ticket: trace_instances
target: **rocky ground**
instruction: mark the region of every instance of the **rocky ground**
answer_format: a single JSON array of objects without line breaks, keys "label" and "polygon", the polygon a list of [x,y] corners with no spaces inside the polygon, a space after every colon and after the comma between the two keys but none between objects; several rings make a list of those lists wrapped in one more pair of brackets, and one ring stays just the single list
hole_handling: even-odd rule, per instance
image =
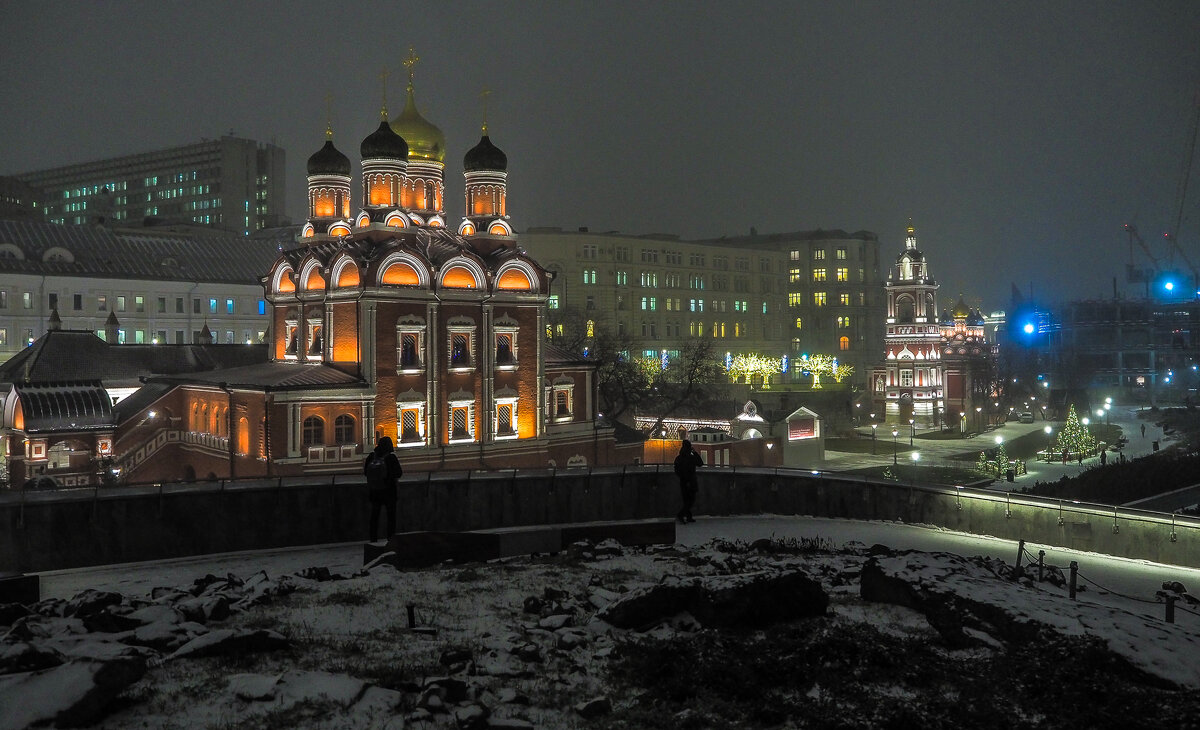
[{"label": "rocky ground", "polygon": [[1051,569],[1042,583],[997,560],[803,540],[760,540],[750,543],[713,542],[698,548],[625,549],[614,543],[578,544],[565,554],[402,572],[382,563],[347,577],[316,567],[291,575],[199,576],[189,585],[156,588],[145,596],[88,590],[71,599],[0,607],[0,728],[94,725],[105,728],[489,728],[932,727],[1015,728],[1192,727],[1200,715],[1200,642],[1191,623],[1165,624],[1160,608],[1087,593],[1069,601],[1061,574]]}]

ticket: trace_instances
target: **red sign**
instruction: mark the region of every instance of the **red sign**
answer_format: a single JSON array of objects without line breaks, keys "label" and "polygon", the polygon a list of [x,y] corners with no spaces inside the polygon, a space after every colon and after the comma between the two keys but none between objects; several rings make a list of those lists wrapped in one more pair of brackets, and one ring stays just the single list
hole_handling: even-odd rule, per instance
[{"label": "red sign", "polygon": [[789,422],[789,429],[788,436],[789,440],[809,439],[815,437],[815,419],[811,418],[799,418]]}]

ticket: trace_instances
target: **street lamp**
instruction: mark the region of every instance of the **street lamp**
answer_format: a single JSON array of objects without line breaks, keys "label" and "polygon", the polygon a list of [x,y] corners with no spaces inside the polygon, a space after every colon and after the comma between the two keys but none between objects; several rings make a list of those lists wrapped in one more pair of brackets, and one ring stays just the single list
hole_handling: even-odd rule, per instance
[{"label": "street lamp", "polygon": [[872,455],[876,455],[876,435],[878,424],[876,423],[871,423],[872,433]]},{"label": "street lamp", "polygon": [[1106,426],[1110,423],[1109,417],[1109,413],[1111,408],[1111,402],[1106,402],[1104,406],[1104,410]]},{"label": "street lamp", "polygon": [[897,448],[896,439],[898,435],[898,429],[894,427],[892,428],[893,442],[893,465],[897,467]]},{"label": "street lamp", "polygon": [[965,415],[966,415],[964,411],[960,411],[960,434],[965,438],[966,431],[965,424]]},{"label": "street lamp", "polygon": [[982,410],[982,406],[977,406],[975,410],[976,410],[976,433],[980,432],[980,428],[979,426],[980,420],[980,414]]},{"label": "street lamp", "polygon": [[[911,458],[913,463],[913,467],[916,467],[920,459],[920,453],[917,451],[913,451],[911,454]],[[915,480],[916,469],[915,468],[910,471],[910,487],[914,486]]]},{"label": "street lamp", "polygon": [[1050,461],[1050,457],[1052,442],[1051,436],[1052,432],[1052,426],[1046,425],[1043,430],[1047,437],[1046,462],[1049,463]]},{"label": "street lamp", "polygon": [[911,418],[909,419],[910,429],[910,449],[913,445],[913,440],[915,433],[915,419]]}]

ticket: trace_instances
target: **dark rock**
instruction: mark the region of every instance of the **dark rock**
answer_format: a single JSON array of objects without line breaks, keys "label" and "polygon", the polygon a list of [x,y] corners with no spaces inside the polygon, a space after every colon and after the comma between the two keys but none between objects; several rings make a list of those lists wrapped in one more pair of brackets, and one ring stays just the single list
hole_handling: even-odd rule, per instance
[{"label": "dark rock", "polygon": [[18,619],[32,614],[33,612],[23,604],[15,603],[0,604],[0,626],[10,626]]},{"label": "dark rock", "polygon": [[78,594],[68,601],[63,612],[64,616],[82,618],[97,614],[111,606],[118,605],[122,602],[123,598],[120,593],[88,589]]},{"label": "dark rock", "polygon": [[868,556],[890,556],[895,554],[894,550],[888,546],[876,543],[871,546],[867,551]]},{"label": "dark rock", "polygon": [[469,662],[473,659],[473,655],[470,649],[459,647],[454,647],[445,649],[439,658],[439,664],[448,667],[461,665]]},{"label": "dark rock", "polygon": [[108,608],[96,614],[82,617],[83,624],[88,632],[99,633],[115,633],[132,630],[143,624],[142,622],[125,615],[112,613]]},{"label": "dark rock", "polygon": [[64,616],[67,603],[64,599],[44,599],[28,606],[32,612],[41,616],[52,617],[60,617]]},{"label": "dark rock", "polygon": [[299,577],[322,582],[330,581],[335,579],[328,568],[323,566],[317,567],[308,567],[296,573]]},{"label": "dark rock", "polygon": [[64,662],[64,658],[55,650],[24,642],[0,646],[0,675],[7,674],[40,670],[60,665]]},{"label": "dark rock", "polygon": [[170,658],[215,656],[277,650],[289,647],[289,641],[283,636],[273,631],[267,630],[236,631],[231,629],[219,629],[197,637],[187,642],[172,654]]},{"label": "dark rock", "polygon": [[490,714],[487,708],[477,704],[468,704],[455,709],[453,713],[456,726],[462,730],[477,730],[487,727],[487,719]]},{"label": "dark rock", "polygon": [[702,625],[713,627],[760,627],[799,618],[825,615],[829,598],[819,583],[800,571],[793,570],[782,572],[763,572],[732,576],[699,577],[677,582],[667,582],[629,594],[600,611],[596,616],[619,628],[644,629],[684,611],[691,613]]},{"label": "dark rock", "polygon": [[523,613],[539,614],[542,610],[543,604],[542,600],[535,596],[529,596],[524,600],[523,607]]},{"label": "dark rock", "polygon": [[146,666],[143,660],[136,658],[123,658],[107,661],[74,661],[52,668],[12,678],[0,685],[0,706],[5,708],[5,719],[12,727],[28,727],[51,724],[57,727],[74,727],[94,724],[103,718],[114,698],[144,675]]},{"label": "dark rock", "polygon": [[602,716],[611,713],[612,709],[611,701],[606,697],[598,697],[574,705],[574,709],[581,717],[589,719]]},{"label": "dark rock", "polygon": [[540,647],[534,643],[525,643],[511,648],[511,653],[515,656],[524,661],[532,663],[542,663],[544,660]]},{"label": "dark rock", "polygon": [[440,690],[438,694],[447,702],[452,704],[461,703],[467,699],[468,689],[466,682],[454,677],[443,676],[425,679],[424,686],[426,690],[436,688]]},{"label": "dark rock", "polygon": [[569,592],[551,587],[548,586],[543,589],[543,596],[546,601],[562,601],[569,598]]}]

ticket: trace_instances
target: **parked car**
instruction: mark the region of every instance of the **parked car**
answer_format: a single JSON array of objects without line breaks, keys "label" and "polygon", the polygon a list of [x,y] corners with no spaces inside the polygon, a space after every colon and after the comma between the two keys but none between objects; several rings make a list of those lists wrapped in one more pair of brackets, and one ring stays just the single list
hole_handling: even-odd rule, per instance
[{"label": "parked car", "polygon": [[1034,414],[1031,412],[1023,412],[1019,414],[1018,419],[1020,423],[1034,423]]}]

